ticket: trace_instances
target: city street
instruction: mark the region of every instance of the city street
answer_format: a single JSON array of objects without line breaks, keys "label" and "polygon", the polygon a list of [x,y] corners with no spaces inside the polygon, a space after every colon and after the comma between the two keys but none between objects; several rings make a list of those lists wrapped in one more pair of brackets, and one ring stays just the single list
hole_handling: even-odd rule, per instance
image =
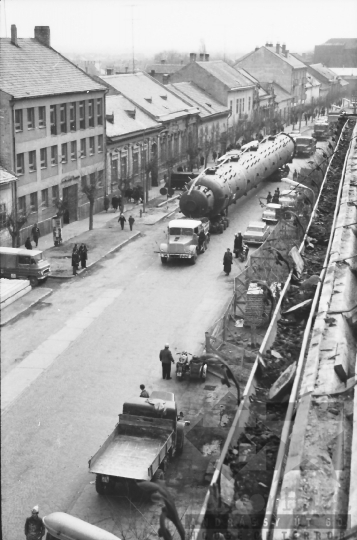
[{"label": "city street", "polygon": [[[225,249],[232,246],[234,233],[245,228],[249,221],[260,218],[262,212],[256,196],[264,196],[279,183],[264,183],[230,209],[230,226],[223,234],[212,237],[208,251],[200,256],[195,267],[180,263],[163,266],[154,251],[164,238],[165,222],[142,230],[143,236],[120,252],[106,258],[92,270],[69,282],[54,285],[54,292],[29,313],[2,330],[2,349],[3,377],[49,338],[63,329],[64,351],[52,361],[46,372],[36,379],[2,415],[2,452],[3,524],[6,539],[15,540],[21,533],[25,517],[34,503],[39,505],[43,514],[58,510],[69,511],[93,478],[87,474],[87,462],[112,430],[125,400],[138,394],[140,382],[150,389],[166,389],[175,392],[179,408],[197,415],[196,400],[202,402],[202,396],[183,385],[178,387],[175,379],[162,381],[158,352],[169,341],[173,353],[186,349],[193,353],[201,350],[204,343],[204,332],[216,320],[232,293],[232,275],[240,272],[243,265],[235,260],[232,274],[228,279],[222,271],[222,260]],[[94,486],[90,485],[89,499],[98,501]],[[88,327],[83,323],[84,317],[90,314],[93,321]],[[75,331],[75,340],[65,341]],[[90,515],[80,516],[90,520]],[[98,300],[105,301],[98,307]]]}]

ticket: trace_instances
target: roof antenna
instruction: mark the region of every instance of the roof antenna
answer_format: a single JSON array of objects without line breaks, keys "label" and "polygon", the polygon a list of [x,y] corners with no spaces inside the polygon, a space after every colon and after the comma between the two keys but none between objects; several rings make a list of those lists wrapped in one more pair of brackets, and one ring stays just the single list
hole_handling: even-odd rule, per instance
[{"label": "roof antenna", "polygon": [[133,74],[135,71],[135,67],[134,50],[134,24],[133,11],[133,7],[137,7],[135,6],[137,5],[131,4],[128,6],[131,7],[131,18],[132,36],[132,70]]}]

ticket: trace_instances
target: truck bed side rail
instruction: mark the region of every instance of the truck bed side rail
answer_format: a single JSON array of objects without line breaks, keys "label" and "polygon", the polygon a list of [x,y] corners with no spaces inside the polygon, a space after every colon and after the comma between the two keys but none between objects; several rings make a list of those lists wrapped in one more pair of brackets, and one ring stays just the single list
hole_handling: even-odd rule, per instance
[{"label": "truck bed side rail", "polygon": [[136,433],[140,433],[140,428],[144,429],[147,428],[151,430],[156,429],[154,430],[164,431],[168,430],[172,431],[173,427],[173,422],[171,419],[146,417],[124,414],[119,414],[119,429],[127,431],[132,427],[136,429]]},{"label": "truck bed side rail", "polygon": [[165,443],[161,448],[158,454],[148,469],[148,475],[151,480],[153,476],[167,455],[169,451],[173,446],[173,438],[172,434],[171,434],[168,439]]}]

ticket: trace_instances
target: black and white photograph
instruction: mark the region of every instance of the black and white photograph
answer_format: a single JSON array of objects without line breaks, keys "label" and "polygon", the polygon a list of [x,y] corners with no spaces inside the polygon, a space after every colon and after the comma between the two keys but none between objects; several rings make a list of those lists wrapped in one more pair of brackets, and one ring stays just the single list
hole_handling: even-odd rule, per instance
[{"label": "black and white photograph", "polygon": [[357,540],[357,0],[0,0],[0,304],[1,392],[1,539],[9,540]]}]

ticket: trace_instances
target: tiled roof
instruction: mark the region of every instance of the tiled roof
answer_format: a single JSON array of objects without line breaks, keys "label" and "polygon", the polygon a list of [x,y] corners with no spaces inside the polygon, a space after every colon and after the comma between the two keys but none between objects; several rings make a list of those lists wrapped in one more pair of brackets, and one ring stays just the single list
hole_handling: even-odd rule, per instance
[{"label": "tiled roof", "polygon": [[229,89],[250,86],[254,86],[251,81],[228,64],[221,60],[216,61],[198,62],[196,63],[227,86]]},{"label": "tiled roof", "polygon": [[295,69],[302,68],[306,68],[306,65],[298,59],[292,54],[288,52],[287,56],[281,52],[279,53],[276,52],[276,48],[275,47],[271,47],[265,46],[265,48],[278,57],[289,64],[290,65]]},{"label": "tiled roof", "polygon": [[[106,135],[110,138],[133,134],[136,132],[152,128],[160,128],[161,124],[157,122],[144,112],[138,108],[130,101],[125,97],[121,95],[114,96],[106,96],[106,111],[108,115],[114,114],[114,125],[108,121],[106,123]],[[135,110],[135,119],[133,113]]]},{"label": "tiled roof", "polygon": [[5,184],[16,180],[17,178],[16,176],[8,171],[3,167],[0,164],[0,184]]},{"label": "tiled roof", "polygon": [[332,80],[337,78],[336,74],[332,70],[325,66],[321,63],[316,63],[318,64],[311,64],[309,67],[316,72],[315,77],[317,77],[321,76],[327,80],[327,81]]},{"label": "tiled roof", "polygon": [[155,64],[147,65],[145,71],[150,74],[152,70],[156,72],[154,73],[163,74],[170,74],[175,72],[182,68],[184,66],[181,64],[166,64],[157,63],[159,64]]},{"label": "tiled roof", "polygon": [[[274,92],[276,97],[275,98],[276,103],[279,103],[286,100],[291,99],[292,99],[293,96],[284,89],[278,84],[274,82],[273,81]],[[270,83],[264,83],[267,84],[272,84]]]},{"label": "tiled roof", "polygon": [[104,76],[103,80],[107,82],[114,88],[126,97],[143,109],[150,115],[158,121],[170,120],[185,115],[198,113],[197,107],[191,107],[176,95],[171,92],[168,88],[143,72],[136,73]]},{"label": "tiled roof", "polygon": [[10,38],[0,38],[0,89],[17,99],[58,94],[96,90],[104,90],[103,86],[94,81],[77,67],[54,50],[43,45],[33,38],[18,38],[18,47],[12,44]]},{"label": "tiled roof", "polygon": [[200,118],[206,118],[213,114],[229,112],[229,109],[218,102],[210,95],[191,82],[181,82],[167,85],[173,92],[187,101],[193,106],[200,108]]}]

